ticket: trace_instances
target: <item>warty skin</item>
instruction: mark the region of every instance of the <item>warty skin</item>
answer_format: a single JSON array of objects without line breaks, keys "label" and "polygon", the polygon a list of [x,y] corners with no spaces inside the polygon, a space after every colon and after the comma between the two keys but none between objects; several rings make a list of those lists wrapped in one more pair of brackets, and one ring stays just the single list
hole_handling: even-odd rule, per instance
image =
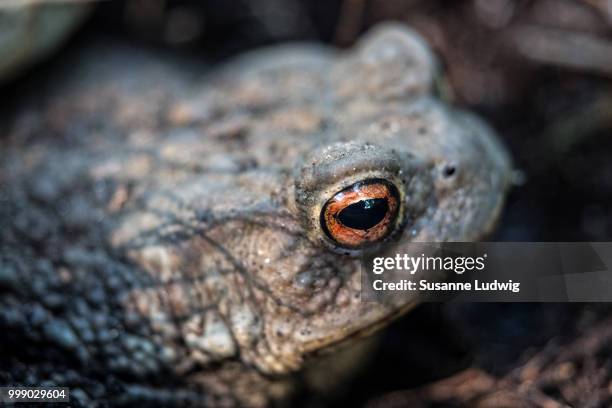
[{"label": "warty skin", "polygon": [[422,39],[403,26],[389,24],[374,29],[345,53],[310,45],[282,46],[245,55],[202,77],[201,63],[190,61],[190,70],[177,62],[127,49],[93,48],[106,56],[101,62],[92,51],[50,77],[50,85],[34,98],[27,98],[2,141],[0,180],[1,205],[0,326],[4,332],[1,383],[28,383],[70,386],[84,405],[148,402],[172,405],[263,405],[286,398],[296,386],[292,378],[317,353],[371,332],[418,304],[416,297],[383,304],[361,302],[358,257],[369,248],[340,247],[321,230],[320,209],[333,194],[361,180],[375,178],[391,181],[399,190],[402,205],[388,242],[473,241],[490,234],[500,213],[511,175],[510,158],[489,127],[473,115],[452,108],[435,96],[436,61]]}]

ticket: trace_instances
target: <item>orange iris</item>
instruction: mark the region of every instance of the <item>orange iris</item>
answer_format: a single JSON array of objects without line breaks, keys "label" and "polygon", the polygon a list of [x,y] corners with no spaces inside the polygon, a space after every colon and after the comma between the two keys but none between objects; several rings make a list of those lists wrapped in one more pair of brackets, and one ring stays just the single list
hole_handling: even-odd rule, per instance
[{"label": "orange iris", "polygon": [[398,212],[399,196],[395,186],[383,179],[372,179],[356,183],[335,194],[324,206],[321,215],[322,228],[328,236],[342,246],[354,248],[378,241],[387,236],[392,230]]}]

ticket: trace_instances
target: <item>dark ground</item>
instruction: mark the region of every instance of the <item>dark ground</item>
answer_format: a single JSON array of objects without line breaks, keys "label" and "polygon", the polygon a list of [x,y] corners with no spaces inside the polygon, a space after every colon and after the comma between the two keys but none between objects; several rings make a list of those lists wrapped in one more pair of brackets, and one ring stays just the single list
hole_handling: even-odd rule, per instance
[{"label": "dark ground", "polygon": [[[350,46],[359,35],[377,22],[390,19],[408,22],[431,42],[447,72],[449,97],[456,103],[485,116],[511,149],[519,176],[495,239],[510,241],[612,241],[612,2],[605,0],[476,0],[470,1],[416,0],[369,0],[320,1],[296,0],[186,1],[134,0],[102,2],[84,27],[54,59],[61,59],[65,50],[85,46],[92,37],[111,36],[146,47],[165,48],[177,53],[196,53],[212,61],[223,60],[247,49],[292,40],[316,40],[342,47]],[[397,323],[384,334],[380,352],[338,403],[378,406],[477,406],[612,407],[612,315],[607,304],[467,304],[463,305],[425,305]],[[2,90],[7,102],[32,77],[44,75],[44,67],[38,66]]]}]

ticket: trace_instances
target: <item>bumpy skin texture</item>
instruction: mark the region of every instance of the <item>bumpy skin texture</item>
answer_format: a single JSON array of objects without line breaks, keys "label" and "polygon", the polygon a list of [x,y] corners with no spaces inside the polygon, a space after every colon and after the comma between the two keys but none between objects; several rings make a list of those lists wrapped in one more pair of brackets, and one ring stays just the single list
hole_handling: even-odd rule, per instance
[{"label": "bumpy skin texture", "polygon": [[336,192],[358,180],[375,177],[391,180],[401,188],[402,214],[390,239],[408,241],[468,241],[480,239],[491,230],[500,211],[510,174],[509,158],[490,130],[474,116],[451,109],[431,95],[436,63],[421,39],[403,27],[390,25],[373,30],[353,49],[341,54],[323,48],[300,46],[261,51],[242,57],[205,78],[172,64],[129,50],[96,49],[52,79],[55,84],[25,104],[2,142],[0,206],[0,311],[2,383],[70,386],[73,390],[73,401],[92,406],[150,402],[167,405],[261,405],[284,398],[293,388],[292,377],[315,352],[380,327],[418,302],[417,298],[384,305],[360,302],[359,251],[340,248],[322,233],[318,220],[322,204]]}]

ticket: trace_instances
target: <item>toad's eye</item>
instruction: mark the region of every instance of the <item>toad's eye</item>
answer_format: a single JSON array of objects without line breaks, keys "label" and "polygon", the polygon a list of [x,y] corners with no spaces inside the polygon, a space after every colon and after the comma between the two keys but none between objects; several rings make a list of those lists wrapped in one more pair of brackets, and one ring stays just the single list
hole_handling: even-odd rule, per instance
[{"label": "toad's eye", "polygon": [[393,229],[397,219],[399,204],[399,196],[397,188],[388,181],[381,179],[371,179],[358,182],[338,192],[324,205],[320,215],[322,229],[332,240],[344,247],[355,248],[378,241],[386,237]]}]

